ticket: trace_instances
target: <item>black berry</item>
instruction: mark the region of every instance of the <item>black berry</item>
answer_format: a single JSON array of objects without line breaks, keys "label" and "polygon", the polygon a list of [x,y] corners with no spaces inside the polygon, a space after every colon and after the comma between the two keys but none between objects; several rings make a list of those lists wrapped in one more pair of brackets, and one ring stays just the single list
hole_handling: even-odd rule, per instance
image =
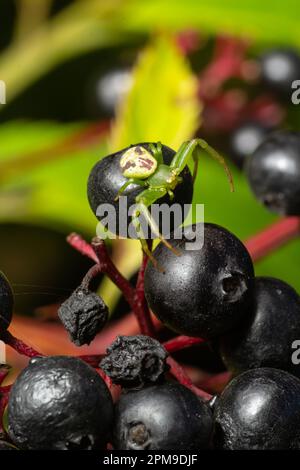
[{"label": "black berry", "polygon": [[221,352],[222,358],[228,368],[236,374],[251,368],[264,367],[271,367],[296,372],[300,375],[300,367],[292,365],[292,345],[294,341],[300,339],[300,297],[292,287],[280,280],[266,277],[260,277],[255,280],[254,298],[253,307],[241,325],[221,340]]},{"label": "black berry", "polygon": [[246,167],[246,171],[249,182],[252,189],[257,198],[270,210],[281,215],[300,215],[300,133],[296,133],[287,131],[279,131],[267,137],[248,160]]},{"label": "black berry", "polygon": [[82,287],[78,287],[73,293],[61,306],[58,312],[59,317],[70,336],[70,338],[75,344],[79,346],[90,343],[104,326],[108,318],[108,309],[104,302],[100,296]]},{"label": "black berry", "polygon": [[168,365],[166,364],[167,352],[160,343],[156,340],[147,336],[139,335],[135,336],[119,336],[107,350],[107,356],[101,361],[100,366],[108,376],[112,379],[114,383],[119,384],[127,388],[131,387],[138,388],[148,384],[157,382],[163,378],[165,373],[168,369]]},{"label": "black berry", "polygon": [[215,407],[215,434],[214,439],[216,448],[236,450],[262,450],[299,448],[300,440],[300,380],[284,371],[268,368],[249,370],[231,381],[217,401]]},{"label": "black berry", "polygon": [[256,149],[263,141],[266,137],[270,131],[269,129],[258,122],[247,122],[240,126],[235,129],[232,133],[230,137],[230,156],[234,162],[238,167],[242,169],[244,167],[247,157],[253,153]]},{"label": "black berry", "polygon": [[11,389],[8,408],[9,434],[13,442],[22,449],[47,449],[54,450],[91,449],[100,448],[106,444],[108,440],[113,416],[113,408],[111,396],[104,382],[95,370],[79,359],[65,356],[53,356],[51,357],[41,357],[32,359],[30,363],[20,374]]},{"label": "black berry", "polygon": [[261,73],[261,78],[269,90],[281,93],[281,95],[290,97],[292,90],[292,84],[294,80],[298,80],[300,77],[300,56],[295,50],[284,48],[274,49],[267,52],[262,56],[260,61]]},{"label": "black berry", "polygon": [[209,447],[212,428],[212,416],[208,405],[194,395],[190,390],[179,384],[168,383],[163,385],[156,385],[137,391],[133,391],[123,394],[116,406],[115,421],[113,435],[114,448],[124,450],[196,450]]},{"label": "black berry", "polygon": [[[251,296],[254,276],[252,261],[244,245],[231,233],[224,228],[213,224],[206,223],[185,227],[185,236],[181,239],[169,239],[170,243],[182,254],[178,257],[161,243],[154,251],[154,257],[166,272],[160,272],[149,262],[145,274],[145,293],[149,306],[162,322],[179,333],[207,338],[213,338],[230,329],[243,318],[246,313]],[[194,231],[198,240],[202,238],[202,229],[204,238],[202,248],[191,249],[192,242],[188,239]]]},{"label": "black berry", "polygon": [[0,270],[0,329],[2,330],[7,329],[10,323],[12,318],[13,308],[13,293],[9,282],[3,273]]},{"label": "black berry", "polygon": [[[115,200],[118,192],[127,180],[123,175],[120,166],[120,160],[122,156],[129,147],[106,157],[97,163],[91,171],[88,182],[88,197],[90,205],[95,215],[97,215],[97,207],[103,204],[110,204],[116,209],[116,234],[119,234],[119,202]],[[192,176],[187,166],[180,175],[184,180],[174,189],[174,197],[172,204],[179,203],[182,207],[186,204],[190,204],[192,200],[193,190]],[[145,188],[138,185],[131,185],[124,191],[123,196],[127,196],[127,204],[128,208],[136,203],[135,199],[137,195],[141,193]],[[164,144],[162,148],[164,163],[169,164],[176,153]],[[169,196],[165,196],[156,203],[161,204],[170,202]],[[135,146],[143,146],[150,151],[148,143],[135,144]],[[174,225],[171,221],[171,230],[175,229]],[[127,224],[132,220],[128,215]],[[104,218],[98,217],[99,221]],[[121,216],[126,217],[126,215]]]}]

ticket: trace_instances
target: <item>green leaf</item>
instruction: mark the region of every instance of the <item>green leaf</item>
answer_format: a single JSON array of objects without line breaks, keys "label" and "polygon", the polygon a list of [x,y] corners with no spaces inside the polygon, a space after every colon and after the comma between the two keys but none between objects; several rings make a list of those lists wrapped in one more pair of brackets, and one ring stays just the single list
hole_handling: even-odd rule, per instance
[{"label": "green leaf", "polygon": [[[103,156],[107,154],[107,147],[99,136],[99,144],[86,150],[67,151],[58,155],[52,152],[49,158],[48,148],[57,144],[80,129],[83,125],[62,125],[51,123],[27,123],[16,122],[0,126],[0,139],[1,143],[0,158],[0,220],[20,220],[48,225],[61,225],[70,227],[74,230],[95,233],[96,221],[87,201],[86,186],[89,173],[93,165]],[[28,161],[28,155],[35,152],[40,152],[40,160],[36,161],[34,165],[24,165],[25,160]]]},{"label": "green leaf", "polygon": [[165,36],[160,36],[142,52],[133,74],[133,85],[126,99],[122,104],[117,116],[112,135],[111,145],[114,151],[137,142],[154,141],[160,141],[176,149],[185,140],[189,139],[195,132],[199,124],[199,102],[197,98],[197,82],[190,69],[187,62],[178,49],[173,39]]},{"label": "green leaf", "polygon": [[300,47],[299,24],[299,14],[300,8],[298,0],[263,0],[212,0],[185,0],[184,2],[176,0],[133,0],[124,3],[122,15],[122,23],[130,30],[151,32],[154,28],[158,30],[162,28],[176,31],[188,28],[195,28],[208,33],[218,34],[223,33],[240,36],[256,40],[288,44]]}]

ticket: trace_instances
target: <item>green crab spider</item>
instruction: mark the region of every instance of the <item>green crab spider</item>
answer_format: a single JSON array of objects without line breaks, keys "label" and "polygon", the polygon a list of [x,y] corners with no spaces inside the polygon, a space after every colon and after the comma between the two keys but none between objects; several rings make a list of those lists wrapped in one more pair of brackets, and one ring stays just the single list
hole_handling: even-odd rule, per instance
[{"label": "green crab spider", "polygon": [[120,162],[120,167],[123,175],[127,180],[118,192],[115,200],[117,200],[130,184],[140,185],[145,188],[136,198],[137,207],[132,215],[132,222],[135,228],[143,249],[156,268],[157,263],[150,250],[139,220],[140,215],[143,215],[153,233],[171,250],[177,255],[181,254],[164,238],[149,211],[149,207],[168,193],[171,200],[175,197],[173,192],[176,187],[182,180],[180,174],[192,158],[194,162],[193,182],[197,174],[199,158],[202,150],[205,150],[208,154],[222,165],[227,175],[231,190],[234,191],[232,176],[228,167],[223,157],[216,152],[204,139],[196,138],[182,144],[169,165],[163,164],[162,143],[153,144],[149,144],[149,150],[139,145],[131,147],[122,155]]}]

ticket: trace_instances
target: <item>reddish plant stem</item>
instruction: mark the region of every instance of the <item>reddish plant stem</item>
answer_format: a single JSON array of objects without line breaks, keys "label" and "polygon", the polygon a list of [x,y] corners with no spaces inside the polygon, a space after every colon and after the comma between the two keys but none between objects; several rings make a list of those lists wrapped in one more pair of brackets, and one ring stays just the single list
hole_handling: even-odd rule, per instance
[{"label": "reddish plant stem", "polygon": [[208,391],[214,393],[220,393],[231,379],[232,375],[230,372],[226,371],[214,375],[208,378],[207,378],[199,383],[197,384],[202,388],[203,388]]},{"label": "reddish plant stem", "polygon": [[[5,432],[3,421],[3,416],[5,411],[6,405],[7,407],[9,397],[9,393],[11,386],[7,386],[5,390],[1,390],[0,393],[0,437],[4,437],[6,434],[6,430]],[[4,389],[4,387],[0,388],[3,389]]]},{"label": "reddish plant stem", "polygon": [[182,366],[177,363],[172,357],[168,357],[167,361],[170,367],[170,372],[178,381],[180,383],[188,388],[192,391],[198,396],[204,399],[205,400],[210,400],[212,397],[212,395],[197,387],[193,384],[191,380],[186,373]]},{"label": "reddish plant stem", "polygon": [[0,386],[1,386],[4,380],[7,376],[10,370],[11,370],[11,366],[10,366],[6,364],[2,364],[0,367]]},{"label": "reddish plant stem", "polygon": [[82,355],[77,357],[82,360],[88,364],[92,367],[97,368],[99,368],[99,365],[100,361],[106,356],[103,354],[101,355]]},{"label": "reddish plant stem", "polygon": [[94,265],[93,265],[86,274],[81,283],[81,287],[85,289],[89,289],[90,282],[99,274],[103,272],[99,263],[98,263]]},{"label": "reddish plant stem", "polygon": [[138,280],[138,288],[134,289],[129,282],[125,279],[112,262],[110,258],[104,241],[97,237],[93,239],[92,244],[99,260],[101,271],[108,275],[108,276],[122,292],[125,298],[135,315],[140,327],[141,332],[146,335],[153,336],[154,330],[151,320],[149,311],[144,298],[144,290],[143,286],[144,280],[144,271],[146,263],[145,258],[143,261]]},{"label": "reddish plant stem", "polygon": [[44,355],[37,351],[33,348],[29,346],[21,340],[15,337],[8,331],[4,331],[1,335],[1,338],[5,343],[11,347],[20,354],[26,356],[30,358],[38,356],[42,356]]},{"label": "reddish plant stem", "polygon": [[228,78],[239,77],[241,74],[241,68],[245,59],[245,55],[248,45],[245,41],[226,36],[219,36],[216,40],[213,59],[201,74],[200,87],[200,91],[201,97],[205,99],[216,93]]},{"label": "reddish plant stem", "polygon": [[75,249],[80,253],[85,256],[86,256],[92,260],[96,263],[99,263],[99,260],[92,246],[83,239],[79,234],[75,233],[71,233],[67,238],[67,242]]},{"label": "reddish plant stem", "polygon": [[1,386],[0,389],[0,393],[1,395],[5,395],[9,393],[12,386],[13,385],[7,385],[5,386]]},{"label": "reddish plant stem", "polygon": [[[135,292],[134,300],[136,312],[136,316],[138,323],[140,327],[141,333],[150,336],[155,336],[155,329],[152,321],[151,316],[145,297],[144,287],[144,283],[145,271],[148,260],[148,256],[143,252],[143,258],[141,266],[139,272]],[[150,243],[149,248],[151,249]]]},{"label": "reddish plant stem", "polygon": [[205,340],[201,338],[191,337],[181,335],[183,336],[178,336],[164,343],[163,344],[164,348],[170,353],[172,353],[192,346],[196,344],[199,344],[205,342]]},{"label": "reddish plant stem", "polygon": [[107,275],[115,284],[122,292],[127,302],[128,302],[132,309],[134,309],[134,289],[126,278],[121,274],[113,263],[108,253],[105,242],[101,238],[95,237],[92,241],[92,246],[97,256],[101,271]]},{"label": "reddish plant stem", "polygon": [[142,265],[140,270],[136,289],[134,289],[118,270],[113,263],[110,258],[104,241],[97,237],[94,238],[91,245],[86,242],[82,237],[77,234],[73,233],[67,239],[70,245],[82,254],[95,261],[98,264],[92,267],[83,280],[82,285],[86,287],[95,276],[101,272],[106,274],[122,292],[126,300],[129,304],[137,319],[142,333],[150,336],[154,336],[155,332],[151,319],[150,313],[144,297],[144,272],[147,260],[147,256],[144,256]]},{"label": "reddish plant stem", "polygon": [[287,217],[276,222],[265,229],[256,235],[247,240],[245,244],[254,262],[257,261],[300,235],[300,217]]},{"label": "reddish plant stem", "polygon": [[105,382],[109,390],[111,390],[113,386],[113,383],[110,377],[106,375],[102,369],[99,369],[99,374]]}]

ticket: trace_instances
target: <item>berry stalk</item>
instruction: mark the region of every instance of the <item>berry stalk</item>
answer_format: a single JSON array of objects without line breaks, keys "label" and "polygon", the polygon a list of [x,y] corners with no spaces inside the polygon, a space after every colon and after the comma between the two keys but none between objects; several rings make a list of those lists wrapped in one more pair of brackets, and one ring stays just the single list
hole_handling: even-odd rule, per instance
[{"label": "berry stalk", "polygon": [[101,272],[105,273],[115,284],[122,292],[126,301],[127,301],[136,317],[142,334],[145,334],[149,336],[153,336],[154,330],[151,320],[149,311],[144,298],[144,273],[146,262],[145,257],[143,260],[142,266],[139,273],[136,290],[132,287],[128,280],[124,278],[113,263],[109,255],[104,241],[97,237],[92,240],[92,244],[99,261]]},{"label": "berry stalk", "polygon": [[195,344],[199,344],[204,342],[203,338],[192,337],[181,335],[183,336],[178,336],[164,343],[163,345],[168,352],[171,353],[193,346]]},{"label": "berry stalk", "polygon": [[294,239],[300,235],[300,217],[287,217],[280,220],[271,225],[256,235],[248,239],[245,244],[254,262],[257,261]]},{"label": "berry stalk", "polygon": [[30,358],[38,356],[42,356],[44,355],[33,348],[29,346],[21,340],[15,337],[8,331],[4,331],[1,335],[1,339],[8,345],[14,349],[14,350],[20,354]]},{"label": "berry stalk", "polygon": [[71,233],[67,238],[67,242],[75,249],[80,253],[94,261],[95,263],[99,263],[99,260],[92,246],[83,239],[80,235],[75,233]]},{"label": "berry stalk", "polygon": [[0,436],[1,438],[5,437],[6,432],[5,431],[3,423],[3,417],[6,407],[8,403],[9,395],[9,393],[11,386],[6,386],[8,387],[1,387],[0,392]]},{"label": "berry stalk", "polygon": [[2,364],[0,367],[0,384],[1,386],[4,380],[7,376],[11,368],[10,366],[6,364]]},{"label": "berry stalk", "polygon": [[180,383],[191,390],[192,391],[198,396],[207,401],[211,399],[212,395],[199,388],[195,386],[189,377],[186,373],[182,366],[179,365],[172,357],[168,357],[167,362],[169,364],[170,368],[170,372],[178,381]]},{"label": "berry stalk", "polygon": [[[145,271],[148,260],[148,256],[144,252],[142,263],[139,272],[136,286],[134,299],[136,312],[136,317],[140,327],[142,333],[151,336],[155,336],[155,329],[151,317],[150,311],[147,304],[145,297],[144,288],[144,279]],[[151,249],[151,247],[148,248]]]},{"label": "berry stalk", "polygon": [[92,267],[83,280],[83,284],[86,288],[89,283],[94,277],[100,273],[105,273],[123,293],[124,297],[130,306],[137,319],[141,332],[146,335],[153,336],[155,331],[152,323],[150,314],[144,298],[144,272],[148,258],[144,256],[141,268],[139,274],[136,289],[134,289],[128,281],[122,275],[113,263],[109,255],[104,241],[96,236],[92,241],[92,244],[87,243],[80,235],[73,233],[67,237],[68,243],[75,249],[83,255],[93,260],[97,264]]}]

